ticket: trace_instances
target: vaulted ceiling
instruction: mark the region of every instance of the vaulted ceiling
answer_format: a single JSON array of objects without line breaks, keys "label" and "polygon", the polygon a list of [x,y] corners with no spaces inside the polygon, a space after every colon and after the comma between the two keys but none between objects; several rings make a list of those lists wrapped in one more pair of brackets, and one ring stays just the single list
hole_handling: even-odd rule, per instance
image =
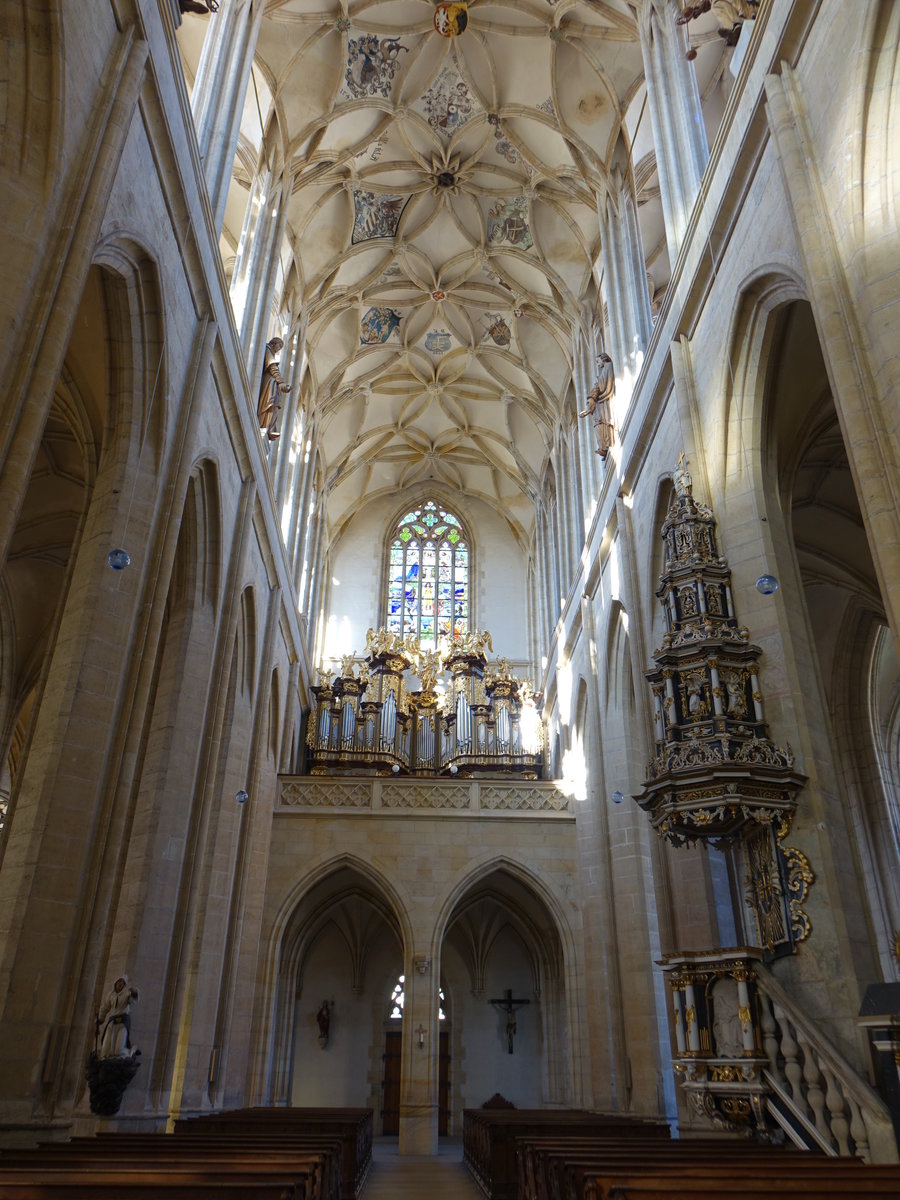
[{"label": "vaulted ceiling", "polygon": [[[436,27],[465,7],[418,0],[267,0],[223,237],[225,259],[237,244],[250,179],[261,156],[293,176],[279,293],[304,310],[308,359],[305,393],[315,402],[332,537],[375,495],[397,494],[428,480],[486,501],[503,514],[523,542],[533,526],[535,499],[559,419],[575,420],[572,374],[573,333],[599,322],[600,239],[597,209],[613,162],[634,172],[651,291],[662,292],[669,275],[635,13],[625,0],[470,0],[460,33],[447,37]],[[714,94],[722,73],[722,43],[708,29],[699,31],[698,73],[707,93]],[[187,27],[181,46],[190,80],[205,30],[216,17]]]}]

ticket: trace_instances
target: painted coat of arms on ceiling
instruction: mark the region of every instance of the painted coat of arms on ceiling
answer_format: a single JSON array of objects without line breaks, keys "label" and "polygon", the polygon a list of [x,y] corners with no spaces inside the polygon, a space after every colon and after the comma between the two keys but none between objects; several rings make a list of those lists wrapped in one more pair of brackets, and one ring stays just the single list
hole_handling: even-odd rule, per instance
[{"label": "painted coat of arms on ceiling", "polygon": [[488,116],[488,123],[494,128],[495,149],[497,153],[506,159],[509,163],[514,165],[521,161],[518,151],[501,129],[499,115],[491,112]]},{"label": "painted coat of arms on ceiling", "polygon": [[431,86],[424,94],[419,105],[423,111],[429,125],[442,137],[449,138],[472,117],[483,110],[477,99],[471,93],[468,85],[458,72],[449,68],[443,68]]},{"label": "painted coat of arms on ceiling", "polygon": [[534,244],[528,221],[528,201],[524,196],[496,200],[489,210],[487,229],[488,242],[494,245],[508,244],[518,249],[527,250]]},{"label": "painted coat of arms on ceiling", "polygon": [[398,328],[401,320],[400,314],[392,308],[377,306],[373,306],[363,315],[360,325],[360,344],[363,346],[385,344]]},{"label": "painted coat of arms on ceiling", "polygon": [[446,353],[452,348],[453,342],[451,334],[446,329],[433,329],[426,334],[424,341],[425,348],[431,354],[437,357]]},{"label": "painted coat of arms on ceiling", "polygon": [[354,194],[354,222],[351,240],[352,244],[376,238],[391,238],[395,235],[403,209],[410,197],[382,195],[358,189]]},{"label": "painted coat of arms on ceiling", "polygon": [[485,312],[485,316],[488,321],[488,326],[483,338],[484,341],[490,340],[500,348],[508,348],[511,342],[511,331],[509,325],[500,313]]},{"label": "painted coat of arms on ceiling", "polygon": [[442,0],[436,5],[433,20],[433,24],[436,31],[445,37],[454,37],[464,32],[468,23],[467,0]]},{"label": "painted coat of arms on ceiling", "polygon": [[345,79],[342,91],[354,99],[360,99],[376,95],[389,97],[398,61],[401,52],[408,52],[408,47],[402,45],[397,37],[380,39],[371,33],[348,41]]}]

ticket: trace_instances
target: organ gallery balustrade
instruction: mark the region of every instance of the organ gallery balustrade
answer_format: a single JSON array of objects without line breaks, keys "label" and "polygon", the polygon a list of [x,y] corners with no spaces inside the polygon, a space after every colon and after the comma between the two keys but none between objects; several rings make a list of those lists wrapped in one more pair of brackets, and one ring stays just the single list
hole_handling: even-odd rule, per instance
[{"label": "organ gallery balustrade", "polygon": [[[344,656],[338,675],[322,670],[318,686],[312,689],[316,701],[309,717],[306,741],[310,774],[374,773],[429,776],[515,773],[526,779],[540,779],[544,761],[543,728],[530,684],[513,675],[506,659],[488,660],[485,652],[493,647],[489,633],[474,632],[454,638],[439,651],[422,651],[412,639],[369,629],[364,660],[357,673],[357,656]],[[421,683],[419,690],[410,692],[407,680],[414,675]]]}]

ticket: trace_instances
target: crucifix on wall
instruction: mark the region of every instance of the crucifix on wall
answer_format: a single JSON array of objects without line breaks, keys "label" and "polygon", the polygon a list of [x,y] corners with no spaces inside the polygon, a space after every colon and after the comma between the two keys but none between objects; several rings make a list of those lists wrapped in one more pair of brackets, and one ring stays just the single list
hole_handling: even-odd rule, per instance
[{"label": "crucifix on wall", "polygon": [[506,1026],[508,1053],[513,1055],[514,1049],[514,1043],[517,1027],[515,1013],[522,1007],[530,1003],[529,999],[513,999],[512,989],[506,989],[503,999],[493,999],[488,1002],[506,1013]]}]

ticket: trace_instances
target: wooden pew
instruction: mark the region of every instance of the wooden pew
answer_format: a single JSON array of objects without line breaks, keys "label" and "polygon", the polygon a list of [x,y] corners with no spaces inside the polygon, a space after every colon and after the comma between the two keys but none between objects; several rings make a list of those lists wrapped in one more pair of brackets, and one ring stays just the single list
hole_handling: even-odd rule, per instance
[{"label": "wooden pew", "polygon": [[298,1196],[306,1200],[340,1200],[340,1145],[336,1146],[331,1156],[321,1153],[300,1154],[296,1150],[225,1147],[210,1148],[190,1145],[174,1149],[168,1144],[175,1140],[162,1135],[149,1135],[149,1140],[158,1144],[128,1147],[92,1145],[54,1144],[31,1151],[7,1151],[0,1159],[0,1182],[8,1172],[16,1170],[114,1172],[164,1171],[179,1174],[190,1172],[197,1176],[239,1176],[263,1180],[273,1176],[291,1179]]},{"label": "wooden pew", "polygon": [[326,1139],[339,1137],[343,1145],[342,1200],[356,1200],[364,1185],[371,1165],[373,1130],[373,1113],[371,1109],[347,1108],[249,1108],[221,1112],[200,1117],[181,1119],[175,1122],[175,1137],[195,1136],[198,1129],[207,1135],[224,1137],[265,1135],[286,1137],[316,1135]]},{"label": "wooden pew", "polygon": [[668,1142],[658,1139],[646,1140],[588,1136],[550,1136],[516,1139],[517,1177],[517,1195],[520,1200],[558,1200],[566,1193],[562,1181],[566,1167],[602,1164],[612,1159],[630,1161],[670,1160],[688,1152],[697,1157],[728,1154],[730,1160],[736,1155],[746,1154],[752,1163],[761,1162],[766,1155],[782,1155],[782,1150],[751,1143],[724,1143],[721,1137]]},{"label": "wooden pew", "polygon": [[[750,1178],[787,1178],[802,1181],[833,1178],[835,1160],[821,1156],[775,1150],[768,1153],[742,1153],[738,1147],[721,1147],[717,1152],[697,1155],[688,1152],[664,1156],[647,1153],[631,1158],[624,1154],[609,1154],[580,1162],[566,1162],[558,1196],[571,1200],[583,1200],[588,1188],[588,1180],[620,1174],[662,1175],[674,1179],[691,1176],[702,1176],[717,1180],[720,1188],[727,1190],[732,1180]],[[848,1158],[843,1164],[853,1178],[859,1178],[864,1165]],[[846,1180],[847,1172],[841,1169],[842,1178]]]},{"label": "wooden pew", "polygon": [[514,1200],[517,1190],[516,1138],[551,1135],[557,1132],[564,1136],[570,1133],[599,1136],[614,1134],[623,1139],[636,1138],[667,1140],[670,1136],[667,1122],[625,1117],[618,1114],[589,1113],[582,1110],[535,1110],[476,1109],[464,1111],[464,1162],[488,1200]]},{"label": "wooden pew", "polygon": [[298,1133],[286,1136],[264,1133],[243,1137],[236,1135],[226,1138],[219,1134],[209,1137],[197,1130],[176,1139],[171,1135],[147,1133],[101,1133],[92,1138],[76,1138],[62,1146],[67,1149],[95,1148],[107,1156],[114,1156],[118,1161],[127,1155],[140,1156],[145,1155],[188,1156],[194,1161],[208,1162],[224,1156],[238,1156],[249,1162],[257,1160],[315,1164],[312,1200],[341,1200],[344,1146],[340,1138]]},{"label": "wooden pew", "polygon": [[304,1200],[303,1193],[289,1176],[260,1177],[254,1174],[233,1173],[208,1175],[188,1170],[155,1169],[135,1170],[103,1170],[96,1165],[89,1168],[60,1170],[45,1167],[0,1169],[0,1200]]},{"label": "wooden pew", "polygon": [[694,1200],[698,1197],[720,1198],[726,1196],[731,1200],[811,1200],[880,1200],[900,1196],[900,1168],[893,1165],[862,1165],[855,1170],[850,1159],[833,1159],[825,1160],[827,1168],[805,1176],[801,1173],[789,1175],[761,1172],[750,1177],[711,1168],[706,1171],[668,1172],[655,1175],[635,1169],[634,1173],[621,1172],[585,1177],[583,1200]]}]

